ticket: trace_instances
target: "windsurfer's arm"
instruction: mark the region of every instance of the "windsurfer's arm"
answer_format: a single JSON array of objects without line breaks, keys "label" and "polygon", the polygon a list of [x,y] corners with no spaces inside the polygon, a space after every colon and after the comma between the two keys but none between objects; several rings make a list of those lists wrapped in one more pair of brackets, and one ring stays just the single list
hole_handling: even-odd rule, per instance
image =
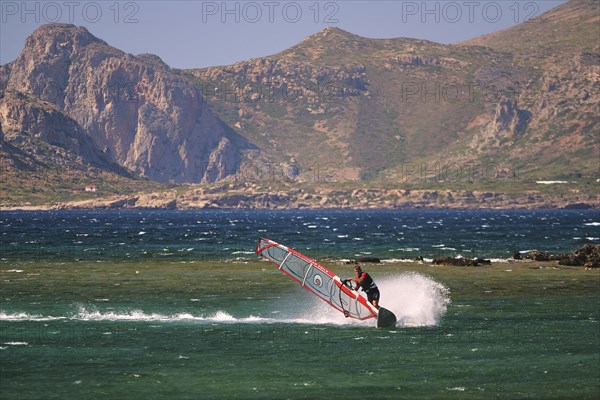
[{"label": "windsurfer's arm", "polygon": [[365,279],[366,273],[363,273],[360,277],[354,278],[350,278],[351,281],[356,283],[358,285],[362,284],[363,280]]},{"label": "windsurfer's arm", "polygon": [[360,277],[354,278],[350,278],[349,280],[357,285],[354,286],[354,290],[358,290],[366,275],[364,272]]}]

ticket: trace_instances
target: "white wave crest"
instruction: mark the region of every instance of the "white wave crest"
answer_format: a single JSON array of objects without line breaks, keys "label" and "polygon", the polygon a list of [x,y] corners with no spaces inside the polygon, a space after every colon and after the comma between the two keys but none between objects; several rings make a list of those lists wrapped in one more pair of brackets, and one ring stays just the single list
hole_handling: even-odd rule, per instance
[{"label": "white wave crest", "polygon": [[7,312],[0,310],[0,321],[49,321],[63,319],[67,317],[42,316],[42,315],[31,314],[24,312],[7,313]]},{"label": "white wave crest", "polygon": [[251,315],[247,317],[237,318],[225,311],[220,310],[212,314],[206,315],[196,315],[186,312],[170,314],[154,313],[150,313],[137,309],[135,310],[111,311],[102,311],[93,306],[87,307],[83,306],[79,306],[76,312],[66,316],[47,316],[22,312],[8,313],[0,310],[0,321],[8,321],[12,322],[25,321],[42,321],[65,320],[94,321],[158,321],[162,322],[177,321],[197,321],[221,323],[249,323],[272,322],[282,322],[277,320],[269,318],[265,318]]},{"label": "white wave crest", "polygon": [[170,314],[154,313],[148,313],[138,309],[134,310],[114,311],[103,311],[95,309],[89,309],[85,307],[80,307],[77,313],[69,318],[76,320],[90,321],[94,320],[99,321],[158,321],[162,322],[179,321],[192,321],[215,322],[227,323],[230,322],[239,322],[246,323],[272,321],[267,318],[258,317],[251,315],[249,317],[237,318],[225,311],[220,310],[212,314],[206,315],[196,315],[186,312]]}]

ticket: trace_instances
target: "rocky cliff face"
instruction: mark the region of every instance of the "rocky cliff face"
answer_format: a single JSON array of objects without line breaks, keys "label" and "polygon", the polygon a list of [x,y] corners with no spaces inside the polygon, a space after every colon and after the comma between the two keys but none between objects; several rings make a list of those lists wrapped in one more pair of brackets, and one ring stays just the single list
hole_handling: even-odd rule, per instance
[{"label": "rocky cliff face", "polygon": [[485,129],[482,129],[480,133],[474,136],[471,143],[472,148],[480,149],[486,146],[492,146],[502,144],[507,140],[516,140],[518,136],[523,134],[527,128],[531,120],[531,112],[519,108],[516,101],[512,99],[503,98],[497,103],[494,116]]},{"label": "rocky cliff face", "polygon": [[[240,153],[248,143],[229,129],[212,113],[196,87],[176,74],[156,56],[149,55],[133,56],[111,47],[88,32],[85,28],[64,24],[49,24],[39,28],[28,38],[24,49],[18,58],[0,72],[0,89],[26,95],[50,103],[81,127],[82,131],[109,159],[141,175],[160,182],[210,182],[222,178],[239,165]],[[5,104],[11,103],[14,99],[7,96]],[[19,105],[6,105],[5,108],[15,109]]]},{"label": "rocky cliff face", "polygon": [[[598,20],[600,3],[593,0],[571,0],[525,23],[468,41],[462,44],[482,46],[511,57],[513,63],[528,73],[526,79],[522,79],[513,99],[512,108],[507,103],[499,104],[494,119],[482,128],[483,134],[475,137],[496,137],[504,140],[504,146],[509,154],[523,154],[525,162],[538,164],[542,177],[580,178],[585,177],[598,178],[598,162],[600,151],[598,136],[600,121],[597,116],[600,97],[598,82],[600,75],[600,44],[591,38],[600,35]],[[520,122],[525,126],[523,130],[517,129]],[[520,116],[519,110],[531,113]],[[511,139],[515,145],[511,150]]]},{"label": "rocky cliff face", "polygon": [[75,121],[67,116],[53,104],[39,100],[20,92],[6,91],[0,101],[0,120],[8,139],[15,139],[22,135],[27,135],[54,146],[60,147],[79,156],[86,162],[104,168],[108,168],[107,158],[95,147],[90,138],[86,136],[83,128]]},{"label": "rocky cliff face", "polygon": [[282,59],[265,57],[265,58],[238,63],[225,67],[218,67],[199,70],[192,70],[191,74],[201,82],[201,86],[209,101],[234,104],[240,107],[241,113],[251,114],[255,105],[259,106],[280,103],[294,106],[287,109],[288,113],[298,115],[308,111],[314,114],[335,111],[338,98],[365,96],[369,94],[366,81],[367,73],[364,65],[316,65],[305,62],[298,62]]}]

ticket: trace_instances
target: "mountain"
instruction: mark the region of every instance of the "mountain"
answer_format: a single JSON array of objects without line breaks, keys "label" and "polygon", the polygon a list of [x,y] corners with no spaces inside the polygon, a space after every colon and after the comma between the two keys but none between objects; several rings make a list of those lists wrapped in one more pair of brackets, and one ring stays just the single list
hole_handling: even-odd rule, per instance
[{"label": "mountain", "polygon": [[[499,60],[480,72],[473,65],[479,65],[490,51],[470,48],[454,48],[429,42],[409,39],[378,40],[362,38],[337,28],[327,28],[288,50],[276,55],[223,67],[189,71],[206,91],[217,90],[217,96],[207,97],[207,101],[222,118],[235,126],[252,141],[263,143],[262,150],[265,157],[280,163],[292,161],[302,166],[314,166],[332,163],[345,178],[370,180],[378,178],[378,173],[423,155],[441,151],[455,139],[455,132],[447,133],[447,124],[468,125],[470,115],[480,112],[481,103],[466,103],[467,113],[464,104],[445,104],[442,109],[435,104],[435,98],[431,96],[422,101],[420,89],[427,82],[441,84],[452,80],[465,81],[477,74],[483,75],[488,70],[502,70],[508,76],[516,73],[513,68]],[[238,99],[219,95],[226,92],[240,92]],[[435,141],[428,140],[429,136],[438,137]],[[306,142],[311,144],[309,152],[306,147]],[[432,107],[438,110],[434,113],[429,112]]]},{"label": "mountain", "polygon": [[592,61],[598,63],[598,59],[593,60],[592,53],[598,53],[600,43],[597,39],[600,34],[600,7],[597,1],[589,0],[573,0],[553,9],[540,16],[508,29],[481,36],[461,43],[463,45],[479,45],[486,46],[498,51],[509,52],[513,54],[518,63],[539,66],[555,63],[564,63],[569,61],[569,57],[583,55],[588,64]]},{"label": "mountain", "polygon": [[598,81],[598,42],[589,38],[598,37],[598,3],[593,1],[572,1],[516,27],[459,44],[445,45],[414,39],[367,39],[336,28],[329,28],[278,54],[225,66],[186,71],[207,94],[208,102],[218,115],[254,143],[260,143],[262,160],[284,165],[294,162],[306,180],[312,180],[315,168],[329,166],[341,181],[361,180],[394,183],[407,181],[452,180],[468,181],[514,179],[520,169],[527,170],[530,177],[540,179],[597,177],[599,151],[597,105],[599,100]]},{"label": "mountain", "polygon": [[[46,24],[31,34],[17,60],[0,67],[0,143],[2,198],[17,202],[40,190],[64,193],[98,181],[111,193],[138,199],[137,190],[165,191],[172,184],[201,183],[202,193],[189,189],[188,204],[209,204],[202,196],[230,190],[239,198],[247,191],[272,200],[271,191],[298,191],[298,202],[368,207],[370,200],[344,203],[343,197],[353,198],[357,190],[388,189],[411,200],[389,204],[419,204],[441,198],[437,191],[449,190],[451,202],[461,195],[470,202],[470,191],[481,191],[484,200],[502,193],[502,206],[530,198],[541,207],[540,180],[577,182],[577,188],[548,188],[555,205],[588,200],[587,195],[596,191],[600,174],[599,116],[600,92],[598,88],[600,49],[600,3],[592,0],[572,0],[538,17],[508,29],[460,43],[446,45],[418,39],[368,39],[332,26],[277,54],[219,67],[183,70],[172,69],[154,54],[130,55],[110,46],[83,28],[65,24]],[[42,180],[31,180],[32,172],[46,171]],[[69,181],[60,178],[68,170]],[[332,192],[315,197],[324,189]]]},{"label": "mountain", "polygon": [[527,71],[528,81],[522,86],[519,101],[520,106],[531,113],[532,118],[524,135],[526,150],[523,155],[535,161],[541,169],[547,169],[546,177],[579,178],[584,175],[598,178],[600,154],[598,105],[600,100],[599,80],[600,68],[600,3],[592,0],[573,0],[513,28],[476,38],[460,44],[471,46],[485,46],[499,52],[510,52],[516,64]]},{"label": "mountain", "polygon": [[66,132],[73,131],[80,146],[72,146],[63,141],[58,145],[77,155],[85,158],[95,152],[91,148],[99,149],[108,162],[115,163],[129,170],[134,174],[159,182],[212,182],[234,172],[243,151],[252,146],[214,115],[196,87],[173,71],[155,55],[132,56],[112,47],[95,37],[84,28],[66,24],[48,24],[37,29],[27,38],[24,49],[15,61],[2,67],[0,72],[1,114],[3,129],[22,133],[52,143],[50,131],[61,131],[54,126],[62,124]]}]

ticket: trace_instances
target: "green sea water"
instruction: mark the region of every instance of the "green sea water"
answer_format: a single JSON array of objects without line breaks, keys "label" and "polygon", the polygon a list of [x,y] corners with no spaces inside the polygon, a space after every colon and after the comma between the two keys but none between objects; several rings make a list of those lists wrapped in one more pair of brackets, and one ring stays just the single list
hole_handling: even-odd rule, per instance
[{"label": "green sea water", "polygon": [[[597,399],[600,394],[600,277],[598,271],[531,263],[499,263],[487,268],[436,267],[407,263],[366,266],[382,289],[382,305],[391,307],[401,321],[396,329],[376,329],[373,322],[355,323],[333,313],[267,262],[209,262],[145,260],[113,262],[56,262],[28,260],[0,264],[0,399],[128,399],[132,398],[199,399],[332,398],[461,399]],[[341,276],[351,275],[351,267],[341,263],[327,265]]]}]

